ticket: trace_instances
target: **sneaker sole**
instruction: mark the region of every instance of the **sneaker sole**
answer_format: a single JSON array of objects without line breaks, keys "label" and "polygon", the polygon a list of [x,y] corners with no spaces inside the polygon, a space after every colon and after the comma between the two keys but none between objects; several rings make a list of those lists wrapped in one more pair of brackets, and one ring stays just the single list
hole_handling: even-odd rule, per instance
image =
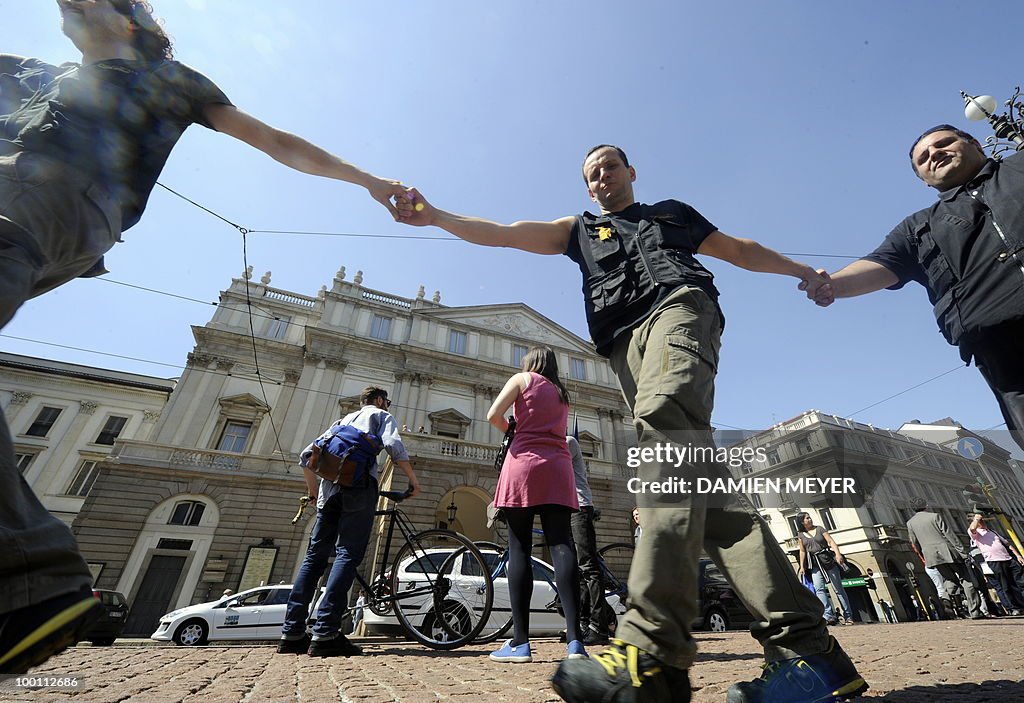
[{"label": "sneaker sole", "polygon": [[869,689],[869,686],[863,678],[857,678],[833,692],[830,698],[823,699],[822,703],[843,702],[862,695]]},{"label": "sneaker sole", "polygon": [[524,656],[496,656],[492,652],[489,656],[489,658],[494,661],[510,663],[528,663],[532,662],[532,655]]},{"label": "sneaker sole", "polygon": [[0,674],[20,674],[47,661],[48,659],[80,641],[90,625],[99,617],[102,611],[102,606],[99,601],[91,596],[64,609],[39,626],[20,641],[0,658]]}]

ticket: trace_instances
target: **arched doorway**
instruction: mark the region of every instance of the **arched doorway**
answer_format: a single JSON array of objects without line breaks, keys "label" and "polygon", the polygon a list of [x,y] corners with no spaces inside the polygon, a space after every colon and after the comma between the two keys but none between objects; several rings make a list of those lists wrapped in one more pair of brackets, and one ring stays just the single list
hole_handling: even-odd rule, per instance
[{"label": "arched doorway", "polygon": [[473,541],[495,541],[496,533],[492,528],[488,528],[486,510],[492,499],[490,495],[476,487],[463,485],[452,489],[441,498],[435,510],[434,525],[461,533]]},{"label": "arched doorway", "polygon": [[147,636],[155,630],[161,616],[169,611],[191,604],[220,518],[217,504],[207,496],[199,494],[179,494],[162,502],[153,509],[147,518],[145,526],[136,539],[135,544],[115,589],[128,596],[131,608],[124,630],[125,635]]},{"label": "arched doorway", "polygon": [[878,622],[878,616],[862,569],[852,561],[846,560],[847,569],[842,572],[842,581],[850,602],[851,608],[854,613],[854,619],[863,622]]}]

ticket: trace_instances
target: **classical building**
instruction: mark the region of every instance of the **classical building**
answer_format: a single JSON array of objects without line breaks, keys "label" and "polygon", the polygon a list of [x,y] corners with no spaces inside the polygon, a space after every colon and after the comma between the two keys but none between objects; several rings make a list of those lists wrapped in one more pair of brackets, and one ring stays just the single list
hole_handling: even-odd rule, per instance
[{"label": "classical building", "polygon": [[[736,478],[752,479],[746,484],[759,490],[748,494],[795,565],[799,548],[796,514],[805,511],[833,536],[851,566],[843,581],[859,620],[879,620],[889,608],[900,620],[913,619],[916,593],[927,602],[937,594],[907,539],[906,521],[913,515],[910,499],[923,497],[967,544],[968,513],[972,503],[963,490],[979,478],[994,487],[1002,508],[1018,523],[1024,514],[1024,489],[1015,477],[1007,450],[947,419],[927,425],[914,421],[892,431],[813,410],[735,444],[757,451],[764,461],[749,461],[734,470]],[[981,460],[969,460],[957,454],[957,442],[964,437],[976,438],[985,449]],[[798,479],[836,480],[817,492]],[[866,578],[870,568],[875,578]]]},{"label": "classical building", "polygon": [[[291,524],[304,489],[297,457],[303,447],[336,419],[357,407],[361,389],[371,384],[385,387],[424,491],[401,506],[418,528],[449,526],[475,539],[500,539],[486,524],[486,510],[497,482],[492,460],[501,435],[485,420],[486,410],[532,344],[552,346],[570,391],[595,495],[606,516],[598,525],[599,543],[628,540],[631,499],[626,489],[625,451],[635,441],[630,418],[609,365],[585,341],[523,304],[451,307],[440,304],[440,295],[404,298],[362,286],[361,272],[349,282],[342,267],[331,285],[313,296],[272,288],[269,273],[258,283],[248,275],[232,282],[207,325],[193,327],[196,345],[166,404],[152,408],[160,417],[147,432],[119,435],[108,458],[102,462],[73,526],[83,552],[98,574],[97,586],[125,592],[133,606],[126,633],[147,636],[165,611],[264,582],[291,582],[302,559],[311,526],[310,516]],[[382,484],[404,489],[405,479],[384,466]]]},{"label": "classical building", "polygon": [[48,510],[70,524],[78,513],[98,476],[98,465],[108,458],[118,438],[148,439],[162,410],[175,386],[176,381],[6,353],[0,353],[0,402],[12,435],[17,464],[25,478]]}]

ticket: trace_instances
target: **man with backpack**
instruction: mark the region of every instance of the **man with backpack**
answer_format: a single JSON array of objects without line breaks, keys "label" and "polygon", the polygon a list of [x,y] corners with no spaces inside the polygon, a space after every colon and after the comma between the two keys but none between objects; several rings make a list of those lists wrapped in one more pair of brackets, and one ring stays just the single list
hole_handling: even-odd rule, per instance
[{"label": "man with backpack", "polygon": [[[382,447],[408,478],[412,497],[419,493],[420,487],[393,417],[387,410],[391,403],[384,389],[370,385],[361,394],[361,409],[340,419],[300,454],[300,462],[303,467],[309,499],[317,501],[317,516],[305,558],[297,576],[289,599],[278,652],[324,657],[360,655],[362,651],[341,632],[341,622],[348,605],[347,597],[368,544],[378,496],[378,471],[376,455]],[[311,638],[305,633],[308,610],[333,548],[335,557],[317,613],[317,619]],[[320,478],[332,458],[345,453],[335,480]]]}]

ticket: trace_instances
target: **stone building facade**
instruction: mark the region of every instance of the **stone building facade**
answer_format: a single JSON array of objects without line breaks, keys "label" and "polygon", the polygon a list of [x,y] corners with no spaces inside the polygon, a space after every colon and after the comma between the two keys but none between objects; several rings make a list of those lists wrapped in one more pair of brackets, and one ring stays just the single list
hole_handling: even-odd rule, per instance
[{"label": "stone building facade", "polygon": [[[919,597],[926,603],[938,596],[920,561],[909,545],[906,523],[914,512],[909,503],[915,497],[925,498],[931,510],[940,513],[967,546],[970,502],[962,491],[979,478],[996,489],[1002,507],[1019,526],[1024,515],[1024,489],[1012,471],[1008,450],[946,419],[932,424],[908,423],[894,431],[812,410],[734,445],[762,451],[764,461],[748,462],[734,470],[735,478],[760,479],[763,492],[748,493],[796,567],[799,546],[796,517],[801,510],[810,513],[816,525],[830,531],[851,566],[843,578],[858,620],[871,621],[894,615],[901,621],[915,618],[915,601]],[[853,479],[853,492],[786,492],[784,479]],[[986,447],[982,461],[971,461],[957,454],[956,443],[962,437],[975,437]],[[783,481],[779,491],[768,479]],[[869,568],[874,578],[867,578]]]},{"label": "stone building facade", "polygon": [[[556,350],[563,379],[569,388],[595,496],[606,517],[598,524],[599,542],[628,541],[631,499],[626,487],[625,453],[636,437],[612,371],[589,343],[522,304],[452,307],[440,304],[440,295],[404,298],[363,286],[361,272],[349,282],[342,267],[331,284],[313,296],[272,288],[269,273],[258,284],[247,275],[232,282],[207,325],[192,327],[196,343],[182,375],[150,432],[118,440],[110,457],[104,461],[73,526],[84,555],[100,570],[97,585],[126,593],[133,607],[126,633],[148,636],[160,615],[180,606],[215,598],[227,587],[236,590],[261,583],[291,582],[302,559],[311,526],[310,513],[293,526],[292,520],[304,491],[297,453],[336,419],[357,407],[360,391],[370,383],[385,388],[424,491],[401,506],[417,528],[449,526],[476,540],[502,538],[486,525],[485,511],[497,482],[492,460],[501,435],[484,419],[487,409],[530,345],[543,344]],[[384,466],[382,488],[393,482],[390,467]],[[393,487],[405,488],[400,471]]]}]

